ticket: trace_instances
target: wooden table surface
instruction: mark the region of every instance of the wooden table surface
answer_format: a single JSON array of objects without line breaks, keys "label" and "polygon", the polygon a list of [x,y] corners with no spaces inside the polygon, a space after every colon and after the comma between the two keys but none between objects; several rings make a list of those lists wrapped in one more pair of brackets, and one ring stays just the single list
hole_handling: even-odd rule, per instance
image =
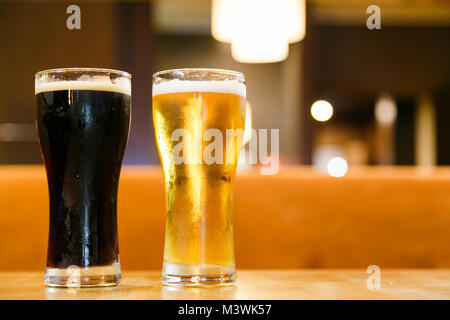
[{"label": "wooden table surface", "polygon": [[0,272],[0,299],[155,299],[450,299],[450,270],[436,269],[381,270],[381,288],[371,290],[367,288],[366,281],[369,275],[363,269],[341,270],[319,269],[315,270],[243,270],[238,272],[238,281],[235,286],[230,287],[202,288],[177,288],[162,286],[160,282],[160,271],[140,271],[124,272],[120,286],[105,288],[71,289],[50,288],[45,286],[43,282],[44,274],[39,272]]}]

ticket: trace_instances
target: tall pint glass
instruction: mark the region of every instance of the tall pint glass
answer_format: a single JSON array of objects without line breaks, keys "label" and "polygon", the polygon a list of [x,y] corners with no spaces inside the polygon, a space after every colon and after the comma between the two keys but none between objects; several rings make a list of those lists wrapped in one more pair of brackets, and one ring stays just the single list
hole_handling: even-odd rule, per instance
[{"label": "tall pint glass", "polygon": [[106,286],[118,284],[121,277],[117,231],[117,194],[120,171],[129,132],[131,104],[131,75],[125,72],[106,69],[82,68],[65,68],[38,72],[35,77],[35,86],[37,129],[41,151],[47,174],[49,195],[50,217],[46,274],[45,279],[46,285],[65,287]]},{"label": "tall pint glass", "polygon": [[246,88],[244,75],[238,72],[212,69],[178,69],[159,72],[153,75],[153,118],[156,138],[165,181],[166,203],[166,224],[162,283],[170,285],[230,285],[236,280],[235,269],[232,219],[233,193],[236,168],[242,143],[245,120]]}]

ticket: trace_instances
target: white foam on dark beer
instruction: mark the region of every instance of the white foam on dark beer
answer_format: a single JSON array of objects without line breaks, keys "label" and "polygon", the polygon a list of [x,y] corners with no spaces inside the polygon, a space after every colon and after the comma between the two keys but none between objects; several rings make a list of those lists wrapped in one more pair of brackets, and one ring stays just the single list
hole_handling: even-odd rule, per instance
[{"label": "white foam on dark beer", "polygon": [[114,84],[109,78],[102,77],[101,79],[95,80],[84,81],[80,80],[66,81],[40,82],[36,79],[35,86],[35,95],[43,92],[65,90],[82,90],[105,91],[114,92],[126,94],[131,96],[131,82],[127,79],[119,79]]},{"label": "white foam on dark beer", "polygon": [[166,81],[160,82],[162,83],[153,84],[152,89],[152,95],[155,96],[163,94],[171,93],[194,92],[203,92],[226,93],[235,94],[246,98],[246,88],[245,84],[238,81],[196,81],[173,79],[175,80]]}]

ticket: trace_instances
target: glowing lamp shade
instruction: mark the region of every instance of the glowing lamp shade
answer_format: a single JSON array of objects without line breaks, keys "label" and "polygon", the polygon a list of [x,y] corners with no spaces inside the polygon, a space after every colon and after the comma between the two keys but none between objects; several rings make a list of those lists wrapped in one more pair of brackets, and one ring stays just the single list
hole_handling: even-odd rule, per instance
[{"label": "glowing lamp shade", "polygon": [[286,6],[286,15],[285,17],[287,25],[288,34],[289,42],[294,43],[303,40],[306,34],[306,5],[305,0],[281,0],[288,2]]},{"label": "glowing lamp shade", "polygon": [[347,161],[344,158],[340,157],[334,157],[328,161],[327,167],[327,171],[330,176],[337,177],[342,177],[347,173],[348,167]]},{"label": "glowing lamp shade", "polygon": [[238,9],[238,0],[212,0],[211,25],[211,32],[213,37],[217,40],[223,42],[230,43],[232,38],[232,34],[233,34],[236,23],[233,18],[234,15]]},{"label": "glowing lamp shade", "polygon": [[236,61],[247,63],[263,63],[278,62],[287,58],[289,51],[289,43],[301,41],[304,37],[306,28],[305,0],[212,0],[212,16],[211,31],[214,38],[220,41],[231,43],[232,55]]},{"label": "glowing lamp shade", "polygon": [[314,102],[312,106],[311,107],[311,114],[314,119],[321,122],[327,121],[332,117],[333,113],[333,108],[331,104],[327,101],[323,100],[319,100],[315,102]]},{"label": "glowing lamp shade", "polygon": [[237,62],[252,63],[263,63],[278,62],[284,60],[288,56],[289,48],[288,35],[286,31],[286,24],[282,17],[284,7],[279,4],[279,1],[269,0],[241,0],[239,3],[239,9],[236,14],[236,21],[239,21],[239,26],[232,35],[231,44],[231,50],[232,56]]},{"label": "glowing lamp shade", "polygon": [[266,35],[258,34],[248,36],[244,33],[239,36],[234,37],[231,44],[231,50],[232,56],[236,61],[244,63],[266,63],[279,62],[284,60],[287,58],[289,51],[289,45],[286,38],[280,37],[275,34],[266,33]]}]

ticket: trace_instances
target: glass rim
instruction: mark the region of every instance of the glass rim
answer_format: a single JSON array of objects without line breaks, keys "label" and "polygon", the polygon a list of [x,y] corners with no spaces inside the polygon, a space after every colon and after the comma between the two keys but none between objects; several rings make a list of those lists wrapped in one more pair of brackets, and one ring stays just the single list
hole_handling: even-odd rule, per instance
[{"label": "glass rim", "polygon": [[[167,74],[173,73],[179,71],[202,71],[220,74],[228,74],[237,78],[235,79],[244,83],[245,83],[245,76],[243,72],[226,69],[214,68],[175,68],[173,69],[162,70],[157,72],[152,75],[152,79],[153,81],[162,75]],[[199,81],[211,81],[209,80],[196,80]],[[188,81],[190,80],[186,80],[184,81]]]},{"label": "glass rim", "polygon": [[39,78],[43,75],[53,74],[74,73],[93,73],[116,74],[122,77],[126,78],[131,79],[131,74],[125,71],[113,69],[106,68],[76,67],[67,67],[65,68],[55,68],[39,71],[35,74],[35,78]]}]

